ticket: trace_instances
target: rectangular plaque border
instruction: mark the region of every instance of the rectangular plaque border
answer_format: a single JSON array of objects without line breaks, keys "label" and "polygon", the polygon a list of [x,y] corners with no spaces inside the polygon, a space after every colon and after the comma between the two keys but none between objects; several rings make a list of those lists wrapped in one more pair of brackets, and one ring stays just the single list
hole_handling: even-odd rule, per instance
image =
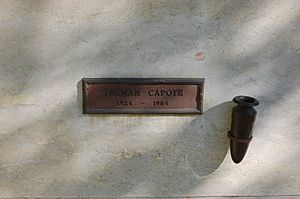
[{"label": "rectangular plaque border", "polygon": [[[205,78],[82,78],[82,102],[83,114],[203,114],[203,98],[204,84]],[[164,85],[162,84],[171,85],[197,85],[196,103],[196,109],[148,109],[144,110],[140,109],[89,109],[86,100],[87,96],[86,95],[85,83],[90,84],[131,84],[138,85],[136,84],[143,85]]]}]

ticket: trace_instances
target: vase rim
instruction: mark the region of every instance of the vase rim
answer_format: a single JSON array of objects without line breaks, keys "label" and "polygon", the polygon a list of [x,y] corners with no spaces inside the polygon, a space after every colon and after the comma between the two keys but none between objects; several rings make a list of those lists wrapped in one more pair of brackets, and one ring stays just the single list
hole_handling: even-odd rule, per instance
[{"label": "vase rim", "polygon": [[239,95],[241,96],[237,96],[233,98],[233,101],[239,105],[248,106],[255,106],[259,105],[259,101],[256,99],[252,97],[243,95]]}]

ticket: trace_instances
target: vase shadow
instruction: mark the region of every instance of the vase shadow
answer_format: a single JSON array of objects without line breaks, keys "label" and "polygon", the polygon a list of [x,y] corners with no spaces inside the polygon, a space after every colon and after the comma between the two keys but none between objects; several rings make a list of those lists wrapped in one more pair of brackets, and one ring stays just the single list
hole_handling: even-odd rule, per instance
[{"label": "vase shadow", "polygon": [[182,139],[188,147],[188,162],[195,173],[201,176],[207,175],[214,171],[220,166],[224,159],[228,151],[229,147],[229,141],[227,137],[227,133],[230,128],[231,115],[231,111],[234,104],[230,101],[218,105],[206,111],[200,116],[195,118],[184,130],[185,139]]}]

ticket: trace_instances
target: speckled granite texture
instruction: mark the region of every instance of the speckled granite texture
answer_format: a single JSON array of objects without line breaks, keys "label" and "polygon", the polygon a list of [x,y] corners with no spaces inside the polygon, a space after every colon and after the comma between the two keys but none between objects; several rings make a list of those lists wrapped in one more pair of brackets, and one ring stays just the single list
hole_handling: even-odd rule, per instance
[{"label": "speckled granite texture", "polygon": [[[0,196],[6,197],[23,196],[212,196],[247,196],[300,195],[300,49],[300,4],[298,0],[284,0],[254,1],[238,0],[186,1],[165,0],[159,1],[124,0],[90,1],[0,1]],[[205,91],[204,114],[199,116],[159,115],[81,115],[80,92],[76,87],[82,77],[205,77]],[[252,95],[260,100],[253,141],[243,162],[237,166],[230,160],[229,144],[226,134],[229,128],[232,97],[241,94]]]}]

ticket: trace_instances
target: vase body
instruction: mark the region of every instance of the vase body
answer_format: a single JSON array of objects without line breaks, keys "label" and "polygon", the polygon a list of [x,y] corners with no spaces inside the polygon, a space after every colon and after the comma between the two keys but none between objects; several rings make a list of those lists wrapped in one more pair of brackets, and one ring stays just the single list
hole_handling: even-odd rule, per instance
[{"label": "vase body", "polygon": [[258,101],[255,99],[251,97],[245,96],[238,96],[233,99],[233,101],[238,105],[232,109],[232,118],[231,129],[228,135],[230,139],[230,148],[232,160],[236,163],[238,163],[242,161],[247,151],[248,146],[252,138],[252,132],[257,112],[253,107],[257,105],[258,105]]}]

